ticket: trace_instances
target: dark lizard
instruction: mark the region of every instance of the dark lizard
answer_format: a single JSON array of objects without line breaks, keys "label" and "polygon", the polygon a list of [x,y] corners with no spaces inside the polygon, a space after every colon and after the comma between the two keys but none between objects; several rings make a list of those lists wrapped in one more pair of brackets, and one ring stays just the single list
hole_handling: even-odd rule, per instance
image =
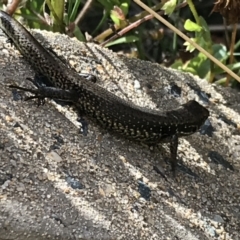
[{"label": "dark lizard", "polygon": [[54,54],[43,47],[21,24],[4,12],[0,10],[0,27],[10,40],[34,69],[38,73],[46,77],[48,81],[46,86],[40,86],[36,89],[23,88],[16,86],[11,87],[30,92],[35,95],[29,98],[46,98],[65,100],[71,102],[83,113],[103,128],[129,139],[144,143],[150,145],[156,145],[165,139],[170,141],[171,160],[172,170],[175,173],[177,158],[178,138],[183,136],[190,135],[198,131],[201,126],[209,116],[209,111],[197,102],[192,100],[182,105],[177,109],[163,112],[142,108],[120,98],[103,88],[79,75],[76,71],[68,67]]}]

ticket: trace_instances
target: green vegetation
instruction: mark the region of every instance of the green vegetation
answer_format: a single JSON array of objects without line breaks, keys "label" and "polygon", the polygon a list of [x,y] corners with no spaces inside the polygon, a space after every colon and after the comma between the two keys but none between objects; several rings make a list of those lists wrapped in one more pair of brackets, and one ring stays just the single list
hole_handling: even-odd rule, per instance
[{"label": "green vegetation", "polygon": [[[218,84],[236,86],[237,82],[226,74],[226,70],[213,63],[203,52],[199,51],[188,41],[184,41],[173,31],[167,28],[151,15],[138,6],[139,1],[121,0],[106,0],[88,1],[74,0],[68,0],[66,4],[64,0],[39,0],[31,1],[24,1],[23,6],[17,8],[13,11],[16,17],[21,16],[24,20],[26,25],[31,28],[45,29],[74,36],[81,41],[89,41],[89,37],[86,39],[85,32],[90,34],[90,40],[97,42],[103,46],[108,47],[112,47],[115,51],[123,50],[130,56],[152,61],[158,62],[185,72],[189,72],[207,80]],[[223,30],[220,42],[214,41],[209,26],[209,19],[200,15],[197,11],[202,11],[202,8],[193,4],[192,0],[175,0],[163,1],[157,5],[153,5],[153,1],[147,0],[143,2],[159,14],[164,17],[167,21],[190,37],[191,40],[196,43],[225,66],[239,75],[240,65],[234,57],[238,55],[237,50],[239,46],[240,42],[235,43],[233,58],[229,62],[229,43],[225,44],[225,36]],[[210,6],[206,3],[209,8],[208,17],[215,5]]]}]

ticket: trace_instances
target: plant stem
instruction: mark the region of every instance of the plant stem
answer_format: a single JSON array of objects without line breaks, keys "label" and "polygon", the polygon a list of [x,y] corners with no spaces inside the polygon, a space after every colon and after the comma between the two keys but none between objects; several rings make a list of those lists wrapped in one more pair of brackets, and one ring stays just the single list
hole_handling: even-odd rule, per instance
[{"label": "plant stem", "polygon": [[192,1],[193,0],[187,0],[187,2],[192,13],[194,17],[197,24],[200,25],[200,22],[199,17],[197,13],[196,9]]}]

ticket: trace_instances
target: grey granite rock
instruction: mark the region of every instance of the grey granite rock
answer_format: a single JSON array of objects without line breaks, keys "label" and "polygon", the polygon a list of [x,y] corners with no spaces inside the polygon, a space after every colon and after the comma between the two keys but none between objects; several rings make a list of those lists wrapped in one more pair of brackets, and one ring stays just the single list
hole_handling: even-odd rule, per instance
[{"label": "grey granite rock", "polygon": [[[57,34],[35,31],[34,35],[42,44],[53,47],[57,54],[64,57],[76,70],[83,72],[90,72],[98,76],[97,84],[101,85],[119,96],[142,106],[161,110],[172,109],[191,99],[207,105],[211,113],[209,118],[213,131],[210,136],[197,133],[179,141],[179,165],[176,181],[172,177],[169,165],[164,161],[169,155],[168,144],[162,144],[159,150],[151,151],[145,147],[111,135],[89,122],[89,133],[86,137],[79,134],[79,125],[75,111],[69,106],[62,106],[48,100],[45,105],[37,107],[35,102],[16,101],[26,93],[14,93],[15,99],[7,86],[11,83],[29,87],[29,82],[25,81],[26,77],[33,77],[34,73],[24,61],[19,53],[7,43],[5,37],[0,36],[0,214],[0,239],[123,239],[182,239],[186,240],[201,239],[238,239],[240,231],[239,205],[240,201],[240,137],[239,133],[240,119],[240,96],[238,92],[210,85],[204,80],[170,69],[163,68],[157,64],[124,57],[92,44],[84,44]],[[151,193],[148,200],[144,199],[139,192],[139,182],[145,183]],[[73,179],[79,188],[72,186],[67,179]],[[167,176],[167,180],[162,177],[157,168]],[[142,88],[136,88],[137,81]],[[208,104],[205,97],[210,95]]]}]

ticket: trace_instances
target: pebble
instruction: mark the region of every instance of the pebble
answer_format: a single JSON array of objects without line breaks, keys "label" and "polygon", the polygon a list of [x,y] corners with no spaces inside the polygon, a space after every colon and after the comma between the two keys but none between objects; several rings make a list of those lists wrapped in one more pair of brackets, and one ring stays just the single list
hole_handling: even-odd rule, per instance
[{"label": "pebble", "polygon": [[134,83],[134,88],[136,89],[140,89],[141,87],[140,82],[137,80],[135,80]]},{"label": "pebble", "polygon": [[52,151],[46,155],[46,159],[48,159],[50,161],[58,163],[62,162],[62,158],[54,151]]}]

